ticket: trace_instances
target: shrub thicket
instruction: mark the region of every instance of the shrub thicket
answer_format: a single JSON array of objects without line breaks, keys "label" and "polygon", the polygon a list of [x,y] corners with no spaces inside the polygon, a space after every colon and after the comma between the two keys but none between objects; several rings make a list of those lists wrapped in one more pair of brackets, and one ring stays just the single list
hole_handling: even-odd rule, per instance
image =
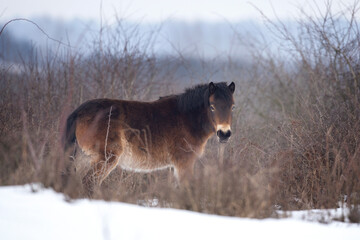
[{"label": "shrub thicket", "polygon": [[[279,52],[264,52],[261,44],[254,44],[252,61],[239,79],[237,69],[244,69],[233,61],[225,62],[219,70],[227,81],[236,81],[237,86],[233,128],[235,133],[230,143],[226,146],[224,155],[219,155],[219,146],[215,139],[210,140],[204,155],[195,165],[195,178],[191,185],[175,188],[171,170],[144,174],[115,170],[97,191],[94,197],[102,199],[124,201],[144,205],[182,208],[196,211],[226,215],[257,217],[266,217],[272,215],[280,208],[285,210],[319,208],[333,208],[346,201],[351,209],[349,218],[356,222],[359,218],[358,207],[360,200],[360,146],[360,107],[359,103],[360,59],[360,31],[357,17],[357,5],[334,13],[329,5],[318,17],[308,16],[303,12],[304,19],[296,23],[296,30],[289,30],[285,24],[265,20],[281,47]],[[185,58],[160,58],[151,52],[152,35],[145,39],[131,35],[138,33],[134,29],[127,31],[119,22],[119,27],[104,39],[105,29],[101,30],[97,39],[91,45],[92,55],[73,54],[69,51],[38,55],[35,50],[30,61],[8,67],[4,58],[0,65],[0,136],[0,185],[40,182],[74,198],[83,197],[79,172],[75,173],[66,184],[61,178],[61,173],[69,162],[59,143],[65,119],[70,112],[85,100],[100,97],[145,100],[153,100],[160,96],[182,91],[176,81],[185,77],[176,74],[178,69],[188,65]]]}]

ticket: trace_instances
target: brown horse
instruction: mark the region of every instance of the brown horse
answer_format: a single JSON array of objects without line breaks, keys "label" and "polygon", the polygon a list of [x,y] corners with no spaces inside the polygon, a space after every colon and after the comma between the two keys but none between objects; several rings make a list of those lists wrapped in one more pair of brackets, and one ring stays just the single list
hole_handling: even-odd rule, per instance
[{"label": "brown horse", "polygon": [[233,95],[236,84],[214,83],[203,84],[187,90],[182,94],[163,97],[153,102],[143,102],[106,99],[98,99],[87,101],[80,106],[68,117],[63,141],[66,149],[76,143],[85,154],[90,156],[91,162],[91,169],[82,180],[87,190],[91,190],[94,184],[100,185],[112,170],[118,165],[123,169],[141,172],[148,172],[173,166],[176,177],[180,183],[187,175],[192,175],[193,168],[196,158],[202,154],[209,138],[216,133],[220,143],[226,143],[231,135],[232,111],[234,107]]}]

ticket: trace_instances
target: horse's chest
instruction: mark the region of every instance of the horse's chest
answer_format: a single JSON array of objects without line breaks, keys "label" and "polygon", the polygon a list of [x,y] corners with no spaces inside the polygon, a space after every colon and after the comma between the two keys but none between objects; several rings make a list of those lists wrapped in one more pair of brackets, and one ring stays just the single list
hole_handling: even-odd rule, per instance
[{"label": "horse's chest", "polygon": [[193,154],[197,156],[198,157],[202,156],[205,150],[206,142],[207,144],[207,139],[204,141],[200,141],[199,139],[189,138],[184,137],[184,138],[176,143],[176,151],[181,154],[182,152],[184,153]]}]

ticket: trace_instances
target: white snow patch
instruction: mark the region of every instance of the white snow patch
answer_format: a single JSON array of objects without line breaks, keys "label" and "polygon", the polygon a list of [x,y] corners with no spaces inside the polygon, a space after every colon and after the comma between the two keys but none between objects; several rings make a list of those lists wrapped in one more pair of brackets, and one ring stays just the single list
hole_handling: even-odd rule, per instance
[{"label": "white snow patch", "polygon": [[350,223],[349,218],[348,220],[349,210],[348,208],[338,208],[336,209],[318,209],[308,210],[292,211],[286,212],[282,211],[278,211],[279,215],[281,216],[290,217],[294,219],[303,220],[314,222],[318,222],[328,224],[328,223],[335,224],[341,224],[339,225],[345,224],[339,219],[344,219],[342,220],[346,223]]},{"label": "white snow patch", "polygon": [[304,221],[297,215],[291,218],[279,219],[268,219],[262,220],[219,216],[204,214],[181,210],[142,207],[123,203],[92,200],[78,200],[71,202],[65,201],[65,196],[48,189],[41,189],[38,185],[34,185],[37,189],[34,194],[29,184],[25,186],[14,186],[0,187],[0,236],[1,240],[14,239],[34,239],[38,240],[59,239],[88,239],[146,239],[150,240],[171,239],[276,239],[324,239],[328,240],[335,239],[360,239],[360,228],[358,224],[340,223],[322,224],[315,222]]}]

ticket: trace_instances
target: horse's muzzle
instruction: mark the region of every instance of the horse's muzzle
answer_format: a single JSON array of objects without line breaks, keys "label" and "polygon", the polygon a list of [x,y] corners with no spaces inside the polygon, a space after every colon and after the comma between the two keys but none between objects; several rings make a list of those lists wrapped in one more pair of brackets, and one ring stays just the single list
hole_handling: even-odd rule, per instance
[{"label": "horse's muzzle", "polygon": [[231,135],[231,131],[229,130],[225,132],[221,131],[223,130],[218,130],[217,133],[218,138],[220,143],[224,143],[228,142],[229,138],[230,140]]}]

